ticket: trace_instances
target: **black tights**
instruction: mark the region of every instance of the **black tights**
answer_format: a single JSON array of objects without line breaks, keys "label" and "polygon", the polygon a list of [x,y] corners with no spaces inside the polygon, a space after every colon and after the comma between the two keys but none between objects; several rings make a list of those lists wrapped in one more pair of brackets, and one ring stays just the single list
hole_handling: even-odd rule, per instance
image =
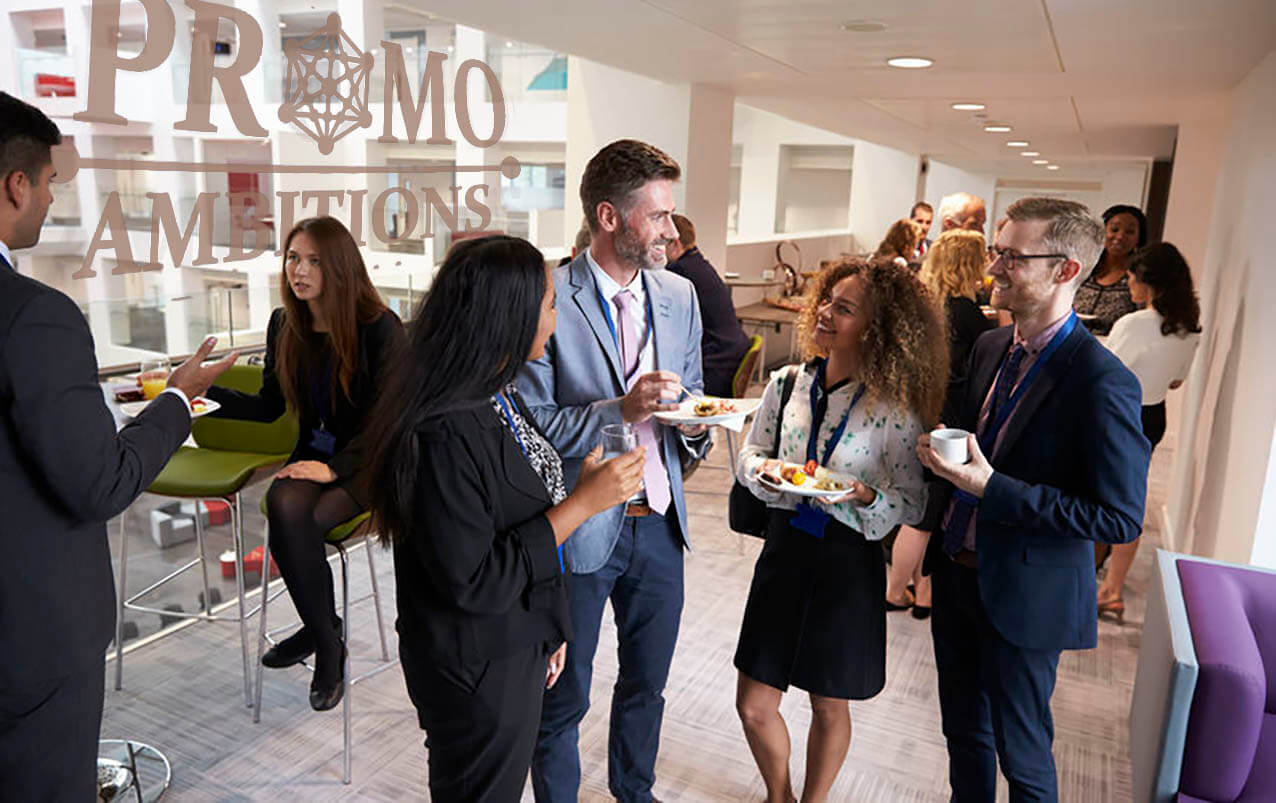
[{"label": "black tights", "polygon": [[363,509],[346,490],[337,486],[323,485],[310,481],[285,478],[274,481],[267,493],[267,514],[270,531],[270,549],[304,626],[314,639],[317,652],[325,658],[336,656],[340,649],[340,634],[336,625],[333,579],[327,560],[324,537],[331,528],[356,516]]}]

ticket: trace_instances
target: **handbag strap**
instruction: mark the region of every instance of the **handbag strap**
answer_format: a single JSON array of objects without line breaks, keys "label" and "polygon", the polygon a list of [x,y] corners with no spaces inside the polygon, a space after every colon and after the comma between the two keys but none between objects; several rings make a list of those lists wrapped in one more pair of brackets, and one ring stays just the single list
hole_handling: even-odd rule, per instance
[{"label": "handbag strap", "polygon": [[790,364],[787,368],[781,384],[781,394],[772,453],[773,458],[777,458],[780,445],[782,423],[784,410],[791,396],[795,385],[798,366]]}]

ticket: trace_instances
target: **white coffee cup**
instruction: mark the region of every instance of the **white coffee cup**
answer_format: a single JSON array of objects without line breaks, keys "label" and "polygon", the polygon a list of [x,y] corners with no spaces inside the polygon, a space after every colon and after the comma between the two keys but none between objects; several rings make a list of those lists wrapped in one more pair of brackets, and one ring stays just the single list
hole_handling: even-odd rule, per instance
[{"label": "white coffee cup", "polygon": [[970,433],[964,430],[955,428],[944,428],[931,431],[931,445],[933,450],[948,463],[955,464],[965,464],[969,458],[967,439]]}]

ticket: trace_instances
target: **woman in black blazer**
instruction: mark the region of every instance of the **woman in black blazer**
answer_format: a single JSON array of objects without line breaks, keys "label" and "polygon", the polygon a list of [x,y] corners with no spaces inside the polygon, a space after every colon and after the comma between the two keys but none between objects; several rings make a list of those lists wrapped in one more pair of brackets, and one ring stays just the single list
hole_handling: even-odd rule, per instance
[{"label": "woman in black blazer", "polygon": [[544,690],[558,679],[571,631],[561,544],[589,517],[624,501],[640,489],[643,449],[600,462],[600,447],[587,458],[574,491],[566,494],[561,461],[512,386],[522,362],[540,357],[555,327],[554,285],[540,252],[524,240],[499,236],[461,242],[453,247],[410,329],[408,354],[375,413],[367,480],[380,533],[394,544],[401,660],[408,690],[428,739],[430,795],[434,801],[518,801],[532,758]]},{"label": "woman in black blazer", "polygon": [[274,311],[269,322],[262,388],[256,395],[215,387],[206,394],[223,406],[213,416],[271,422],[288,410],[298,416],[300,437],[291,456],[267,492],[267,513],[271,534],[271,551],[304,626],[263,655],[262,664],[275,668],[291,666],[315,653],[315,670],[309,697],[314,710],[329,710],[340,701],[343,691],[344,655],[330,569],[326,560],[324,536],[331,527],[356,516],[365,506],[349,486],[361,461],[355,440],[380,392],[382,375],[403,338],[401,321],[382,303],[369,278],[357,246],[347,229],[331,216],[298,221],[285,240],[281,287],[282,307]]}]

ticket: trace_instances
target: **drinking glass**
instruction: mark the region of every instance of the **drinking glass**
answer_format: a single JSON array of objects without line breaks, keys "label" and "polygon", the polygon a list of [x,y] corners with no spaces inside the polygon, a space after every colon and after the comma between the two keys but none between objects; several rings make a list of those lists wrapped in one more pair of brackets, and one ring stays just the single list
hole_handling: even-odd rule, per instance
[{"label": "drinking glass", "polygon": [[638,447],[637,433],[631,424],[627,423],[605,425],[602,429],[603,438],[604,460],[624,454],[634,450]]},{"label": "drinking glass", "polygon": [[158,396],[166,387],[170,371],[170,361],[166,358],[143,360],[140,365],[139,378],[141,382],[142,391],[145,399],[152,400]]}]

